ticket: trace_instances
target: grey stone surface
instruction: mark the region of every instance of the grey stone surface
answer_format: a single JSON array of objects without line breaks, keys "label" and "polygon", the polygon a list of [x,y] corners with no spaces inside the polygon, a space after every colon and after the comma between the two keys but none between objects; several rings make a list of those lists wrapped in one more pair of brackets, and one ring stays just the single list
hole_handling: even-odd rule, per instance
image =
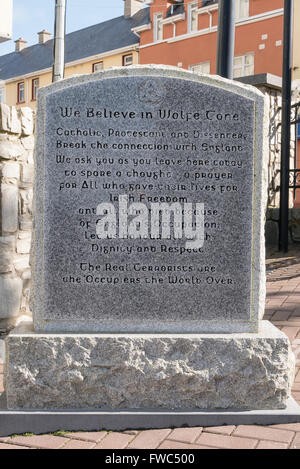
[{"label": "grey stone surface", "polygon": [[19,312],[22,290],[22,280],[19,278],[12,278],[8,277],[0,276],[0,299],[1,297],[0,306],[0,319],[4,319],[18,316]]},{"label": "grey stone surface", "polygon": [[5,371],[5,385],[8,409],[83,409],[87,408],[118,409],[255,409],[284,409],[290,396],[294,373],[294,357],[287,337],[270,323],[263,321],[260,334],[232,334],[172,335],[80,334],[35,334],[30,325],[21,325],[6,338],[6,349],[9,359]]},{"label": "grey stone surface", "polygon": [[176,411],[172,410],[158,411],[60,411],[6,411],[5,395],[0,400],[0,436],[28,433],[38,434],[53,433],[63,428],[69,431],[99,431],[103,430],[112,431],[137,430],[186,427],[207,427],[229,425],[270,425],[295,423],[300,422],[300,407],[293,399],[289,399],[286,410],[239,411],[235,409],[225,411],[217,410],[201,411],[197,410],[191,411]]},{"label": "grey stone surface", "polygon": [[[264,257],[264,212],[266,200],[266,175],[267,119],[264,96],[252,87],[211,76],[202,76],[170,67],[141,66],[111,70],[98,74],[71,78],[42,89],[39,94],[36,183],[36,202],[33,310],[36,331],[168,332],[187,332],[257,331],[263,313],[265,296]],[[203,248],[194,253],[186,250],[185,239],[153,240],[97,239],[95,209],[100,202],[108,202],[126,193],[131,201],[147,203],[179,200],[205,204],[206,239]],[[66,110],[72,116],[64,118]]]},{"label": "grey stone surface", "polygon": [[265,86],[280,90],[281,92],[282,86],[282,78],[278,76],[268,73],[264,73],[266,74],[260,74],[242,77],[237,79],[239,82],[259,87],[261,86]]}]

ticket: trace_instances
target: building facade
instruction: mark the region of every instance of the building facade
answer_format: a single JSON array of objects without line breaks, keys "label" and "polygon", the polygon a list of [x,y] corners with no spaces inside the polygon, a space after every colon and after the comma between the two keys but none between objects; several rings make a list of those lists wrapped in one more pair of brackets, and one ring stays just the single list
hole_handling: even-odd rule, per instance
[{"label": "building facade", "polygon": [[[134,30],[140,35],[140,64],[153,63],[157,64],[161,63],[177,66],[196,71],[215,74],[216,69],[217,36],[218,14],[218,0],[187,0],[183,1],[159,0],[153,0],[150,5],[150,23]],[[236,37],[235,44],[234,77],[237,78],[243,76],[265,73],[281,76],[282,66],[283,7],[284,0],[236,0]]]}]

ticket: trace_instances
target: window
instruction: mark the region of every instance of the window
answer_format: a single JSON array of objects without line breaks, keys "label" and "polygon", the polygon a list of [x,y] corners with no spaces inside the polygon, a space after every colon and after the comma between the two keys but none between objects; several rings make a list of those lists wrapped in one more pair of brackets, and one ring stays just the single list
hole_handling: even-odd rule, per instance
[{"label": "window", "polygon": [[189,67],[190,70],[195,72],[200,73],[210,74],[210,62],[201,62],[203,63],[196,64]]},{"label": "window", "polygon": [[5,101],[5,88],[0,88],[0,103],[4,103]]},{"label": "window", "polygon": [[188,9],[188,32],[198,31],[198,2],[195,3],[193,3],[189,4]]},{"label": "window", "polygon": [[134,55],[131,54],[123,56],[123,66],[129,66],[133,64],[133,56]]},{"label": "window", "polygon": [[236,18],[237,20],[244,19],[249,17],[249,0],[236,0]]},{"label": "window", "polygon": [[[300,139],[300,121],[297,125],[297,139]],[[300,118],[299,114],[298,117],[299,118]]]},{"label": "window", "polygon": [[163,18],[163,14],[162,13],[158,13],[154,15],[154,42],[156,42],[162,40],[163,40],[163,26],[162,22]]},{"label": "window", "polygon": [[39,87],[39,78],[37,78],[32,80],[32,99],[33,101],[37,99],[37,91]]},{"label": "window", "polygon": [[234,59],[234,78],[240,78],[238,77],[253,75],[254,73],[254,53],[250,53],[245,55],[236,57]]},{"label": "window", "polygon": [[104,67],[103,68],[103,63],[102,61],[100,62],[94,63],[93,66],[93,73],[97,72],[102,71]]},{"label": "window", "polygon": [[17,100],[18,103],[24,103],[25,101],[25,83],[23,82],[19,82],[17,86],[18,91]]}]

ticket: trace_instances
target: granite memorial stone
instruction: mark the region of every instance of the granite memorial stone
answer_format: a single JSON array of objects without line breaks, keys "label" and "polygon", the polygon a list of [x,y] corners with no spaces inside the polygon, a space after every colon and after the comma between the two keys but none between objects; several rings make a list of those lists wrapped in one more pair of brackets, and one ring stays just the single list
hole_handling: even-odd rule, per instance
[{"label": "granite memorial stone", "polygon": [[[78,79],[61,89],[43,88],[40,93],[39,148],[37,155],[37,237],[34,314],[36,331],[139,332],[257,332],[264,305],[264,279],[262,233],[264,160],[262,156],[264,99],[259,93],[239,85],[229,87],[215,79],[200,80],[197,75],[181,73],[147,77],[137,74],[100,75],[97,79]],[[103,203],[112,204],[111,221],[117,226],[108,233],[113,239],[102,239],[96,232],[105,217],[97,215],[97,206]],[[199,211],[204,215],[204,244],[186,237],[188,226],[178,227],[186,222],[185,207],[192,223],[196,224]],[[131,237],[141,219],[144,206],[147,211],[140,233],[140,239]],[[163,233],[161,229],[168,220],[168,206],[171,225],[169,232]],[[161,226],[157,226],[160,214],[154,213],[153,206],[161,209]],[[140,204],[135,218],[131,208],[136,203]]]},{"label": "granite memorial stone", "polygon": [[99,408],[278,409],[285,408],[290,393],[294,370],[294,362],[287,337],[267,322],[261,321],[265,304],[264,217],[266,202],[266,181],[267,109],[263,95],[252,87],[211,76],[202,76],[170,67],[142,66],[111,70],[91,75],[72,78],[40,90],[37,125],[34,251],[32,255],[34,285],[32,301],[35,329],[23,326],[12,333],[7,340],[8,362],[6,369],[6,388],[9,408]]}]

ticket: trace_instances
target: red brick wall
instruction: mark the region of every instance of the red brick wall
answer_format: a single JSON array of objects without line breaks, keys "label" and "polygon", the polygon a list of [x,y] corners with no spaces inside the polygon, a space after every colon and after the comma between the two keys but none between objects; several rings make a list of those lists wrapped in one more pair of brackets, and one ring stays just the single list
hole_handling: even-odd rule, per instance
[{"label": "red brick wall", "polygon": [[[150,64],[148,63],[175,65],[182,61],[182,67],[186,69],[195,64],[207,61],[211,61],[211,74],[216,72],[217,33],[213,32],[188,38],[182,37],[178,42],[161,42],[153,45],[153,29],[141,33],[140,64]],[[237,25],[236,32],[235,55],[243,55],[249,52],[255,52],[255,62],[254,73],[258,74],[267,72],[280,76],[282,67],[282,46],[276,46],[276,41],[282,40],[283,30],[283,15],[243,25]],[[250,0],[250,16],[283,8],[283,0]],[[155,0],[151,6],[151,21],[154,13],[163,12],[165,17],[168,7],[167,0]],[[187,35],[187,19],[188,3],[194,0],[186,0],[186,11],[185,20],[176,23],[176,36]],[[198,15],[198,30],[209,28],[209,14]],[[173,25],[165,25],[163,39],[169,39],[173,37]],[[218,19],[218,11],[212,11],[212,25],[217,27]],[[265,44],[265,49],[259,49],[259,44]],[[264,34],[269,35],[266,40],[261,39]],[[152,44],[148,47],[142,47],[147,44]]]}]

